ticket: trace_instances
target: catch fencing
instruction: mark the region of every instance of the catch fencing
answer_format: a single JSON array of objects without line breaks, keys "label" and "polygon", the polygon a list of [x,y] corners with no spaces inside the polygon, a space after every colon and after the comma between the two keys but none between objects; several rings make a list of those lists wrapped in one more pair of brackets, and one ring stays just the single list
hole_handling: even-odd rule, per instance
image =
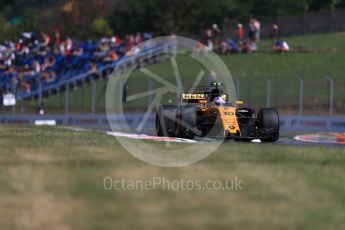
[{"label": "catch fencing", "polygon": [[[237,98],[244,101],[244,105],[250,107],[257,109],[264,107],[275,107],[282,115],[295,115],[336,116],[345,116],[345,79],[332,78],[332,76],[316,77],[312,79],[301,76],[294,77],[281,77],[277,78],[271,77],[234,77],[234,82],[237,93]],[[97,81],[92,79],[85,88],[81,85],[70,91],[62,91],[53,96],[43,99],[43,110],[48,114],[105,114],[105,94],[107,81],[103,80]],[[36,100],[23,100],[17,102],[16,106],[8,107],[1,106],[0,114],[4,115],[29,114],[35,114],[38,107],[41,103]],[[147,78],[147,83],[142,86],[143,91],[151,91],[153,83],[151,78]],[[147,108],[152,102],[152,97],[146,97]],[[136,110],[136,108],[131,109]]]},{"label": "catch fencing", "polygon": [[333,116],[345,116],[345,79],[333,78],[327,75],[313,78],[303,78],[303,76],[287,77],[282,77],[276,78],[272,77],[240,78],[235,78],[235,82],[238,99],[244,100],[247,105],[258,109],[262,107],[272,107],[277,108],[280,113],[286,115],[300,115]]}]

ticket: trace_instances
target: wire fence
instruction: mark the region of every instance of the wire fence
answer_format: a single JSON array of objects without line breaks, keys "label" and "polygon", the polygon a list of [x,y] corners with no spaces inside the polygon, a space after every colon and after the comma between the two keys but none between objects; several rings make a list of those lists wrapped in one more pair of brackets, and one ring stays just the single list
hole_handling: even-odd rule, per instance
[{"label": "wire fence", "polygon": [[327,115],[331,116],[336,115],[345,115],[345,79],[334,79],[330,76],[318,77],[311,79],[304,79],[303,76],[295,76],[297,77],[281,78],[265,77],[260,80],[255,80],[248,78],[236,78],[235,82],[237,87],[238,98],[243,100],[250,106],[255,108],[266,107],[276,107],[282,114],[289,115]]},{"label": "wire fence", "polygon": [[[345,79],[334,79],[330,76],[316,77],[312,79],[306,79],[302,76],[273,78],[275,77],[256,77],[255,78],[247,77],[235,77],[234,81],[236,88],[238,99],[243,100],[246,106],[258,109],[264,107],[275,107],[281,114],[288,115],[312,115],[335,116],[340,116],[345,114]],[[72,89],[65,91],[58,91],[55,96],[42,99],[43,110],[48,114],[105,114],[105,99],[106,85],[107,81],[103,80],[98,81],[92,80],[84,85],[77,85]],[[40,104],[39,100],[23,100],[18,102],[15,106],[6,107],[0,106],[0,114],[35,114]],[[138,103],[128,107],[131,110],[144,110],[147,106],[151,104],[152,97],[147,97]],[[152,79],[147,78],[145,83],[141,82],[143,90],[152,90]],[[127,90],[131,92],[130,86]]]}]

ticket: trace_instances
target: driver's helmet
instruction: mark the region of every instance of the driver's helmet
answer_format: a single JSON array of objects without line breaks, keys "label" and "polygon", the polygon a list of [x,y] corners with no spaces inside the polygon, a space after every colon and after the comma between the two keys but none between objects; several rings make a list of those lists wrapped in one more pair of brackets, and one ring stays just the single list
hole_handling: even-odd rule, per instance
[{"label": "driver's helmet", "polygon": [[215,98],[221,96],[221,91],[217,88],[213,89],[212,89],[209,96],[209,102],[213,102]]},{"label": "driver's helmet", "polygon": [[224,105],[226,102],[223,97],[219,96],[217,98],[216,96],[213,100],[213,102],[214,102],[219,105]]}]

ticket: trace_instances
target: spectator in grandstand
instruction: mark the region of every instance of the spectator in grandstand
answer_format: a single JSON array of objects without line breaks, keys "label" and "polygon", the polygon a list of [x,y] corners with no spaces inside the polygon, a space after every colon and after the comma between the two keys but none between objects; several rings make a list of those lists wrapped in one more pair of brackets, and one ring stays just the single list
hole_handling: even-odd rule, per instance
[{"label": "spectator in grandstand", "polygon": [[23,80],[22,81],[21,85],[23,92],[28,93],[32,92],[31,91],[31,86],[27,81]]},{"label": "spectator in grandstand", "polygon": [[64,48],[66,56],[67,55],[71,55],[72,53],[73,42],[71,38],[68,37],[65,41],[64,44]]},{"label": "spectator in grandstand", "polygon": [[[119,37],[114,36],[113,43],[109,41],[105,44],[101,44],[100,49],[96,48],[98,42],[93,43],[85,42],[74,42],[70,37],[65,40],[61,40],[59,32],[56,30],[52,40],[47,33],[41,33],[41,40],[34,32],[25,32],[15,42],[9,41],[0,46],[0,79],[6,79],[0,82],[0,88],[4,88],[11,89],[16,88],[16,85],[20,86],[23,92],[28,93],[32,91],[33,87],[37,87],[37,82],[49,83],[54,82],[56,78],[65,74],[71,71],[89,71],[90,65],[93,70],[97,69],[97,65],[101,65],[107,62],[107,56],[111,62],[119,60],[118,48],[121,46]],[[93,65],[88,64],[90,59],[94,59]]]},{"label": "spectator in grandstand", "polygon": [[107,63],[111,62],[115,62],[119,60],[119,58],[118,54],[114,51],[110,51],[106,54],[108,55],[104,57],[103,60],[105,62],[109,62]]},{"label": "spectator in grandstand", "polygon": [[135,43],[136,45],[140,44],[143,40],[141,33],[138,32],[135,37]]},{"label": "spectator in grandstand", "polygon": [[47,34],[43,32],[42,31],[41,35],[43,42],[42,40],[41,46],[44,46],[45,47],[49,45],[50,43],[50,36]]},{"label": "spectator in grandstand", "polygon": [[143,35],[143,40],[145,41],[151,39],[153,36],[153,34],[148,32],[144,32]]},{"label": "spectator in grandstand", "polygon": [[117,36],[113,36],[110,38],[111,46],[117,45],[117,46],[122,44],[122,40]]},{"label": "spectator in grandstand", "polygon": [[126,38],[126,44],[125,48],[126,52],[128,52],[132,50],[135,46],[135,38],[133,34],[129,34],[131,35],[127,35]]}]

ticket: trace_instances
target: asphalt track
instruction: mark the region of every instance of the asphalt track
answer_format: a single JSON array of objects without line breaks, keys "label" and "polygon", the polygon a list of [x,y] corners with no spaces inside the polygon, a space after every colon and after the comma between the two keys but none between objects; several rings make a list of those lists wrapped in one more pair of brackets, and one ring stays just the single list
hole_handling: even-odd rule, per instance
[{"label": "asphalt track", "polygon": [[[291,138],[287,135],[281,138],[273,144],[284,145],[307,146],[341,147],[345,147],[345,133],[330,133],[321,133],[307,134],[291,135]],[[166,142],[183,143],[190,144],[200,142],[205,142],[214,141],[214,139],[208,138],[197,138],[193,140],[189,139],[180,138],[164,137],[160,137],[150,134],[139,134],[126,132],[114,131],[105,131],[106,134],[114,137],[127,138],[141,140],[148,140],[162,142]],[[100,130],[93,130],[76,127],[64,127],[74,131],[93,131],[100,132]],[[259,139],[258,141],[257,139],[247,144],[261,144]],[[225,140],[230,142],[234,140],[232,140]]]},{"label": "asphalt track", "polygon": [[[331,147],[340,146],[345,147],[345,139],[341,139],[344,137],[343,134],[329,133],[319,133],[315,134],[309,134],[299,135],[292,137],[283,137],[273,144],[289,145],[304,146],[326,146]],[[123,132],[106,132],[107,134],[113,136],[133,139],[148,140],[166,142],[190,143],[203,142],[207,142],[215,140],[213,139],[207,138],[200,139],[202,138],[197,138],[193,140],[181,138],[163,137],[158,137],[154,135],[142,134],[129,133]],[[260,143],[260,140],[255,139],[250,143],[255,144]],[[232,141],[231,139],[226,141]]]},{"label": "asphalt track", "polygon": [[322,142],[313,141],[301,140],[297,140],[293,138],[280,138],[275,144],[287,145],[302,146],[318,146],[323,147],[321,146],[328,147],[345,147],[345,145],[343,144],[332,141]]}]

